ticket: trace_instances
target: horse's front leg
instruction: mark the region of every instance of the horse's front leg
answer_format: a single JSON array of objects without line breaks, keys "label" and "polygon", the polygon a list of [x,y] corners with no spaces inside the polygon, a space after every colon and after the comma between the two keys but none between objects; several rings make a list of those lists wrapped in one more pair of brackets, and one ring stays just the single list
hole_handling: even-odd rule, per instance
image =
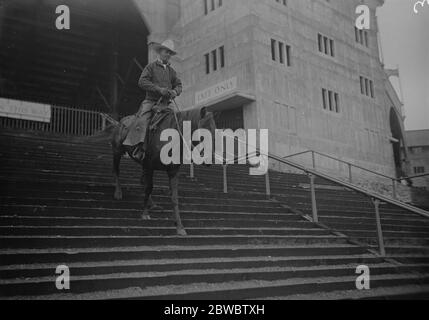
[{"label": "horse's front leg", "polygon": [[120,183],[119,177],[120,173],[120,163],[123,153],[121,149],[113,147],[113,173],[115,185],[114,199],[117,200],[122,200],[123,196],[122,189]]},{"label": "horse's front leg", "polygon": [[181,220],[179,208],[178,191],[178,172],[177,170],[173,170],[168,172],[169,181],[171,193],[171,197],[173,205],[173,209],[176,227],[177,229],[177,234],[181,236],[185,236],[188,234],[187,233],[183,225]]},{"label": "horse's front leg", "polygon": [[153,189],[153,170],[143,169],[142,178],[144,194],[143,210],[142,217],[143,220],[149,220],[150,218],[149,210],[150,208],[150,200]]},{"label": "horse's front leg", "polygon": [[[148,202],[149,210],[163,210],[163,207],[157,204],[153,199],[152,194],[149,198]],[[145,183],[144,179],[145,179],[143,174],[142,173],[141,182],[141,183],[143,187]]]}]

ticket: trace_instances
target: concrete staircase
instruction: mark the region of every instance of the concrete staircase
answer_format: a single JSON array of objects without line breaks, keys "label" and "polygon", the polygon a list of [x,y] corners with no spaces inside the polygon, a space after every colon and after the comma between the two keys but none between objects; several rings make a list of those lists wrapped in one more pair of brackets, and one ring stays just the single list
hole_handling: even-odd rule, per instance
[{"label": "concrete staircase", "polygon": [[[170,213],[171,208],[165,173],[156,173],[154,200],[165,208],[152,213],[152,221],[139,220],[143,189],[140,185],[140,168],[129,159],[124,159],[121,167],[124,190],[124,201],[113,201],[110,146],[107,141],[84,143],[78,139],[4,132],[0,135],[0,177],[2,185],[0,211],[0,299],[7,299],[86,299],[132,298],[147,299],[299,299],[325,298],[329,299],[391,297],[429,297],[429,223],[423,218],[390,206],[382,208],[383,223],[389,256],[386,260],[374,254],[375,228],[374,215],[370,203],[357,194],[318,180],[317,198],[322,224],[314,224],[307,217],[310,207],[307,176],[271,172],[273,198],[268,200],[264,194],[264,177],[249,177],[245,167],[231,166],[228,170],[229,194],[222,193],[222,167],[196,167],[196,179],[188,178],[189,168],[183,167],[180,180],[180,206],[189,237],[177,237]],[[356,291],[356,267],[362,264],[369,266],[371,273],[371,291]],[[55,285],[57,265],[68,265],[71,276],[70,291],[58,291]]]}]

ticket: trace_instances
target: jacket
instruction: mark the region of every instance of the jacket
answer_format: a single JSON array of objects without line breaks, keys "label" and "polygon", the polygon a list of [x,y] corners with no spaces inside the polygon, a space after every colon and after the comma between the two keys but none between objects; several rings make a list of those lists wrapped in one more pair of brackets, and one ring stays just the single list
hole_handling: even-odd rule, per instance
[{"label": "jacket", "polygon": [[182,82],[178,77],[176,72],[169,63],[165,69],[163,66],[158,60],[147,65],[143,71],[139,80],[138,84],[140,88],[146,91],[146,100],[157,101],[162,97],[160,92],[161,88],[166,88],[170,90],[175,90],[178,97],[182,92]]}]

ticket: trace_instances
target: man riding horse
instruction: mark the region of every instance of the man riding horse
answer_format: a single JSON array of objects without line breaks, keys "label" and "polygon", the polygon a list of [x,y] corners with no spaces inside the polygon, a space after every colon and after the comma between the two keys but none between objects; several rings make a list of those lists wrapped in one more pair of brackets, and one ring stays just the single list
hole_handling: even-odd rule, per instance
[{"label": "man riding horse", "polygon": [[[178,196],[178,175],[180,168],[180,164],[165,164],[161,159],[161,151],[169,142],[161,139],[162,132],[167,129],[174,129],[183,133],[183,123],[188,121],[191,125],[191,131],[194,132],[199,129],[204,129],[209,131],[214,140],[216,126],[213,115],[206,107],[175,113],[171,103],[173,99],[182,93],[182,84],[175,71],[170,65],[169,60],[175,54],[174,45],[170,39],[161,44],[155,44],[154,48],[158,54],[158,60],[148,65],[143,71],[139,81],[139,86],[146,91],[146,98],[141,105],[140,109],[136,115],[124,118],[114,126],[111,142],[113,154],[113,173],[115,180],[115,188],[114,197],[117,201],[122,199],[122,190],[119,179],[120,160],[126,152],[137,162],[142,165],[142,180],[144,195],[142,219],[146,220],[150,219],[149,210],[156,207],[151,198],[153,187],[153,175],[155,170],[161,170],[167,172],[173,206],[174,217],[178,235],[185,236],[187,234],[180,218]],[[180,144],[180,149],[191,148],[182,140]]]},{"label": "man riding horse", "polygon": [[176,72],[172,67],[169,61],[171,57],[177,54],[174,48],[174,44],[172,40],[167,40],[160,44],[153,44],[154,49],[158,55],[158,59],[146,66],[142,73],[138,83],[140,88],[146,91],[146,98],[142,103],[138,112],[136,119],[129,129],[128,135],[123,143],[124,146],[134,147],[131,156],[138,161],[143,161],[145,154],[145,139],[148,126],[153,114],[152,108],[159,103],[167,107],[172,108],[171,101],[182,93],[182,82],[178,77]]}]

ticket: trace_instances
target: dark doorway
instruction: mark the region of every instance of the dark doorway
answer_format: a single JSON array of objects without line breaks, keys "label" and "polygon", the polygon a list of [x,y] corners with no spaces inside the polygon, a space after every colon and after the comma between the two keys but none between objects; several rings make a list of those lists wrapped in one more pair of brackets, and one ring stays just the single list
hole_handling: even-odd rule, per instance
[{"label": "dark doorway", "polygon": [[[233,131],[240,129],[244,129],[243,111],[243,107],[239,107],[232,109],[227,109],[220,111],[215,112],[216,126],[219,129],[227,130],[229,129]],[[239,142],[238,138],[235,138],[234,147],[234,154],[229,155],[236,160],[233,162],[238,163],[238,159],[240,155],[238,151],[243,142]],[[224,149],[223,157],[228,160],[228,155]]]},{"label": "dark doorway", "polygon": [[[123,115],[132,113],[136,111],[144,94],[137,86],[140,71],[134,59],[144,66],[148,59],[147,39],[148,29],[132,0],[7,0],[2,4],[0,43],[0,96],[5,98],[44,103],[60,106],[101,111]],[[55,10],[58,5],[66,5],[70,8],[71,30],[58,30],[54,24],[58,15]]]},{"label": "dark doorway", "polygon": [[244,109],[242,107],[231,109],[220,111],[215,112],[216,116],[216,122],[217,128],[222,129],[231,129],[235,131],[235,130],[240,129],[244,129],[243,110]]},{"label": "dark doorway", "polygon": [[396,174],[398,178],[402,176],[406,176],[406,175],[403,169],[403,158],[401,150],[404,145],[404,138],[399,119],[397,114],[393,107],[392,107],[390,111],[390,124],[392,136],[396,141],[392,143],[393,149],[394,161],[396,170]]}]

